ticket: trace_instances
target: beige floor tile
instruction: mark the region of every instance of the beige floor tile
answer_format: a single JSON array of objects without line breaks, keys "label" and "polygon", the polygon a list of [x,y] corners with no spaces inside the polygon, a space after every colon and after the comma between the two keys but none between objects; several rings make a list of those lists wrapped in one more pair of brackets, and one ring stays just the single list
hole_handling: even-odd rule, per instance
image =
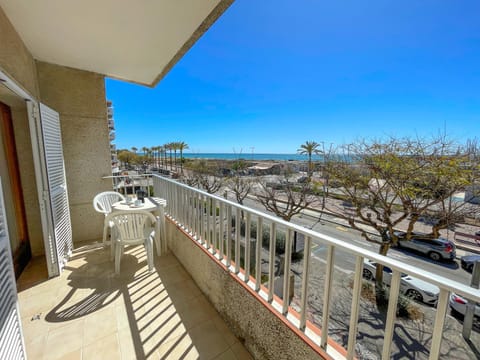
[{"label": "beige floor tile", "polygon": [[236,342],[231,348],[237,359],[238,360],[252,360],[253,358],[249,352],[246,349],[240,342]]},{"label": "beige floor tile", "polygon": [[238,360],[237,358],[231,349],[228,349],[226,352],[222,353],[213,359],[218,360]]},{"label": "beige floor tile", "polygon": [[55,329],[49,331],[47,340],[45,353],[48,359],[58,359],[75,351],[81,349],[83,342],[84,321],[75,321],[77,322],[70,323]]},{"label": "beige floor tile", "polygon": [[[125,252],[120,275],[115,275],[113,264],[109,259],[109,249],[89,249],[85,247],[82,251],[76,251],[61,276],[26,288],[19,293],[19,301],[29,358],[40,359],[44,356],[48,359],[88,359],[92,358],[113,359],[222,359],[231,359],[233,354],[236,358],[249,359],[244,350],[185,270],[172,254],[157,259],[154,272],[148,273],[144,249],[140,247],[128,248]],[[31,320],[38,314],[40,319]]]},{"label": "beige floor tile", "polygon": [[217,329],[213,321],[209,320],[191,329],[190,329],[188,333],[195,347],[200,354],[202,359],[212,359],[224,352],[230,347],[224,339],[221,333]]},{"label": "beige floor tile", "polygon": [[83,348],[82,360],[89,360],[120,359],[121,355],[117,334],[118,333],[113,333],[105,337],[100,338],[88,345]]},{"label": "beige floor tile", "polygon": [[[137,341],[137,345],[135,339],[130,330],[130,328],[121,328],[117,333],[119,345],[120,353],[121,354],[120,358],[123,360],[128,360],[138,358],[136,351],[136,344],[139,349],[142,348],[140,341]],[[143,349],[142,352],[143,354]]]},{"label": "beige floor tile", "polygon": [[82,360],[82,349],[78,349],[67,353],[57,358],[52,358],[48,357],[45,359],[51,360],[55,359],[56,360]]},{"label": "beige floor tile", "polygon": [[184,335],[175,339],[171,341],[166,342],[162,344],[158,347],[158,352],[162,360],[173,360],[182,359],[189,360],[204,359],[198,351],[192,341],[188,334],[184,334]]},{"label": "beige floor tile", "polygon": [[237,342],[238,342],[238,340],[231,331],[228,327],[224,321],[219,315],[214,315],[211,319],[214,323],[217,329],[222,335],[225,340],[229,346],[231,346]]},{"label": "beige floor tile", "polygon": [[217,315],[217,313],[204,297],[198,297],[186,303],[179,305],[176,304],[178,313],[183,323],[187,329],[194,327],[212,318]]},{"label": "beige floor tile", "polygon": [[38,317],[34,317],[22,318],[22,327],[24,338],[26,343],[30,342],[36,339],[40,336],[47,336],[49,329],[49,324],[45,320],[45,314],[43,314]]},{"label": "beige floor tile", "polygon": [[37,294],[33,297],[29,297],[20,301],[19,303],[19,307],[23,318],[29,318],[39,316],[39,315],[48,313],[55,305],[55,298],[52,297],[48,289],[45,290]]},{"label": "beige floor tile", "polygon": [[46,332],[42,335],[37,335],[35,338],[31,339],[25,341],[27,356],[28,359],[42,359],[44,355],[46,350],[47,340],[47,332]]},{"label": "beige floor tile", "polygon": [[100,311],[94,312],[86,317],[85,319],[84,342],[84,346],[89,345],[94,342],[98,339],[117,332],[117,324],[115,308],[113,307],[108,307]]}]

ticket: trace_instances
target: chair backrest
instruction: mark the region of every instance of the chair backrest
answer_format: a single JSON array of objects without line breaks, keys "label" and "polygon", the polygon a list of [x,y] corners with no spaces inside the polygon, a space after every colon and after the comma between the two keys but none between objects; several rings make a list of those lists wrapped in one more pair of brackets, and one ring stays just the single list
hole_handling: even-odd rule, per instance
[{"label": "chair backrest", "polygon": [[151,229],[156,221],[155,216],[150,212],[142,210],[134,210],[130,211],[122,211],[114,212],[107,216],[106,221],[112,222],[116,229],[115,233],[117,237],[115,240],[118,240],[125,244],[138,242],[144,239],[151,234]]},{"label": "chair backrest", "polygon": [[107,191],[98,194],[94,197],[93,204],[94,207],[97,212],[104,213],[105,215],[110,214],[112,210],[111,205],[116,202],[120,201],[125,200],[125,197],[121,194],[117,192],[111,191]]}]

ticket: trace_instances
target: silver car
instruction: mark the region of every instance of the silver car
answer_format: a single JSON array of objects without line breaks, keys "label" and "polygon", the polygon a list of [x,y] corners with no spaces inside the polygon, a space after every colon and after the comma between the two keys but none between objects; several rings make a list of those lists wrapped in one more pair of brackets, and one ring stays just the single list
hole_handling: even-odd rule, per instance
[{"label": "silver car", "polygon": [[[457,315],[464,316],[466,311],[466,305],[468,301],[469,300],[467,300],[461,296],[454,293],[452,293],[450,297],[449,305],[452,310],[452,315]],[[480,303],[476,303],[475,305],[474,316],[480,319]]]},{"label": "silver car", "polygon": [[[432,305],[436,305],[440,291],[438,287],[434,285],[403,273],[401,275],[400,292],[417,301]],[[368,259],[364,259],[363,277],[369,280],[374,280],[376,271],[376,263]],[[387,266],[383,266],[383,283],[390,286],[392,275],[392,270]]]},{"label": "silver car", "polygon": [[440,238],[434,239],[428,238],[423,234],[414,233],[409,241],[404,239],[406,234],[403,232],[397,232],[396,234],[399,239],[398,244],[398,248],[402,248],[415,251],[427,256],[434,261],[447,260],[454,260],[456,256],[456,247],[454,243],[446,239]]}]

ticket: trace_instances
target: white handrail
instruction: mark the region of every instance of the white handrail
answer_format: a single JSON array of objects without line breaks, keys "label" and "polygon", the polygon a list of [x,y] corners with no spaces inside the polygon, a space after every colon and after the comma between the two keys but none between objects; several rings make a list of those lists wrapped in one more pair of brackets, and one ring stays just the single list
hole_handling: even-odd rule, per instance
[{"label": "white handrail", "polygon": [[[294,232],[303,234],[307,240],[308,251],[314,239],[326,245],[328,249],[323,305],[323,327],[328,329],[328,323],[330,315],[332,277],[335,255],[340,249],[356,257],[356,263],[354,277],[349,339],[347,350],[347,358],[353,358],[355,350],[356,332],[358,323],[363,264],[365,258],[392,268],[393,276],[390,293],[395,298],[399,295],[400,274],[405,273],[435,285],[440,289],[440,294],[434,326],[436,337],[431,343],[430,356],[439,354],[441,343],[441,333],[448,306],[448,295],[453,292],[480,303],[480,291],[460,283],[365,249],[342,240],[297,225],[265,213],[191,187],[173,180],[153,174],[154,195],[166,198],[168,204],[167,215],[208,250],[234,274],[243,281],[249,284],[250,271],[241,271],[240,266],[240,217],[242,213],[246,214],[245,238],[248,242],[250,238],[251,223],[256,221],[257,229],[255,256],[256,271],[254,283],[250,284],[257,293],[271,303],[272,308],[282,314],[307,335],[305,327],[308,290],[307,282],[309,275],[310,251],[304,253],[304,271],[300,302],[300,319],[294,322],[288,314],[289,273],[291,264],[290,246]],[[282,303],[276,303],[274,296],[274,273],[276,233],[278,229],[286,232],[286,248],[283,265],[285,272]],[[262,292],[260,284],[260,250],[263,224],[270,227],[269,261],[267,293]],[[390,299],[387,318],[384,348],[382,354],[384,359],[390,354],[395,312],[397,301]],[[317,344],[328,351],[328,331],[324,331]],[[245,266],[250,267],[250,257],[245,257]],[[245,244],[246,250],[250,255],[250,244]],[[235,232],[232,227],[232,218],[235,219]],[[232,234],[236,245],[232,248]]]}]

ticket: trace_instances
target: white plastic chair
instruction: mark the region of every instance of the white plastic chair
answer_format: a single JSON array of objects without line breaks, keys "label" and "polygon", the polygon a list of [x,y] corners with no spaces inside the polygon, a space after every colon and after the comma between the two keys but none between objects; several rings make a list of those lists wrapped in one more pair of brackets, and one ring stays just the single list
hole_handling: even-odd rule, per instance
[{"label": "white plastic chair", "polygon": [[124,246],[144,244],[146,251],[149,271],[153,271],[153,244],[155,233],[154,231],[156,220],[155,216],[149,212],[142,210],[134,210],[132,211],[124,211],[114,212],[107,216],[106,221],[113,223],[115,231],[112,234],[112,247],[114,248],[115,256],[115,273],[119,275],[120,269],[120,264]]},{"label": "white plastic chair", "polygon": [[[94,197],[93,202],[94,209],[98,212],[103,213],[107,217],[112,211],[111,205],[116,202],[125,200],[125,197],[121,194],[117,192],[111,191],[107,191],[98,194]],[[102,239],[104,248],[106,246],[106,242],[108,230],[112,228],[113,224],[109,223],[105,218],[103,234],[103,239]],[[112,257],[113,255],[113,248],[112,250]]]}]

